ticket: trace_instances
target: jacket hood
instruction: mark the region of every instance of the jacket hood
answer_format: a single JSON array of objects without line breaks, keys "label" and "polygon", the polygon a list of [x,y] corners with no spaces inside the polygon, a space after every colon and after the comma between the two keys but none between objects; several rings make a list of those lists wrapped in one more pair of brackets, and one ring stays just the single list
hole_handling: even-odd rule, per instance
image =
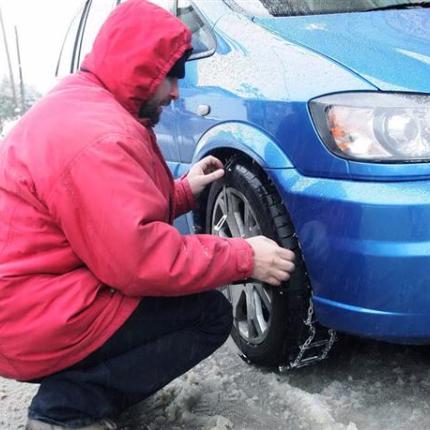
[{"label": "jacket hood", "polygon": [[165,10],[145,0],[128,0],[113,11],[101,28],[96,38],[91,51],[85,58],[81,69],[93,73],[101,82],[128,111],[136,116],[142,103],[148,100],[154,93],[173,65],[187,50],[191,49],[191,32],[182,22]]},{"label": "jacket hood", "polygon": [[404,91],[430,93],[429,65],[430,61],[430,10],[425,8],[415,9],[320,15],[265,19],[258,19],[259,23],[290,41],[297,43],[334,60],[363,78],[379,89],[385,91]]}]

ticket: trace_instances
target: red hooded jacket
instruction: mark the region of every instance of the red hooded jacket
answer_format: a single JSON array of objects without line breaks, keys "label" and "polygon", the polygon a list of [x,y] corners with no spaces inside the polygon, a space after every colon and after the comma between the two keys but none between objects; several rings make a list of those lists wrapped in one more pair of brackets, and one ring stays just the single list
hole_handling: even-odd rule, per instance
[{"label": "red hooded jacket", "polygon": [[187,180],[174,182],[157,145],[152,129],[138,121],[137,112],[143,101],[149,99],[172,66],[190,46],[190,32],[180,21],[162,9],[143,0],[130,0],[115,9],[99,32],[91,52],[84,61],[84,70],[66,78],[28,112],[0,146],[0,375],[21,380],[29,380],[53,373],[80,361],[103,344],[124,323],[144,296],[171,296],[189,294],[215,288],[227,283],[250,276],[252,269],[252,248],[242,239],[224,239],[208,235],[182,235],[171,225],[174,217],[192,209],[193,197]]}]

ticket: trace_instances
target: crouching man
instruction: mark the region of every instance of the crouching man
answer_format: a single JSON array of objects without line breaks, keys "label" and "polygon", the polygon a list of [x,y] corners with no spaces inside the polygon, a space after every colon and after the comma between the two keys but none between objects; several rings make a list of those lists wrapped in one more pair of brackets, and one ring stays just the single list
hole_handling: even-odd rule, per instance
[{"label": "crouching man", "polygon": [[128,407],[144,399],[203,360],[224,343],[231,330],[232,318],[231,306],[216,287],[250,277],[275,285],[289,278],[294,268],[294,254],[264,237],[227,239],[208,235],[181,235],[172,225],[174,218],[190,210],[204,187],[223,176],[223,164],[213,156],[205,158],[192,167],[185,178],[174,182],[160,151],[153,130],[165,106],[178,97],[178,79],[184,78],[185,62],[192,48],[190,31],[177,19],[166,11],[144,0],[129,0],[115,9],[101,29],[79,72],[67,77],[24,116],[2,144],[0,152],[0,376],[41,384],[29,408],[28,430],[49,430],[73,428],[92,430],[117,428],[111,419]]}]

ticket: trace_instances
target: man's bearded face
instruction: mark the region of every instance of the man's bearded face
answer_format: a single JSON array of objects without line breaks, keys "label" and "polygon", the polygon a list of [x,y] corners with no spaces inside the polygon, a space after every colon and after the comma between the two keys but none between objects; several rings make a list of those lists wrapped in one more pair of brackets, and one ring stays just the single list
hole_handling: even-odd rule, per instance
[{"label": "man's bearded face", "polygon": [[155,126],[159,122],[162,111],[163,106],[169,105],[172,100],[176,100],[179,96],[178,83],[178,79],[173,77],[166,77],[160,84],[153,96],[146,102],[141,106],[139,113],[139,118],[148,119],[150,120],[152,126]]},{"label": "man's bearded face", "polygon": [[154,126],[159,122],[162,110],[161,106],[153,101],[148,101],[142,105],[140,110],[139,113],[139,118],[145,119],[149,119],[152,126]]}]

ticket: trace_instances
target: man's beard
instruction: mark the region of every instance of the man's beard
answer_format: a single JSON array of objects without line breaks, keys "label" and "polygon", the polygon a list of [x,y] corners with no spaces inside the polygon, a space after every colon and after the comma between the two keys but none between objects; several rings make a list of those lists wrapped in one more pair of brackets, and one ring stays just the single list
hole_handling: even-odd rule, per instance
[{"label": "man's beard", "polygon": [[160,109],[160,104],[155,102],[147,101],[149,102],[144,103],[141,107],[138,114],[139,118],[144,119],[148,119],[150,122],[152,126],[154,126],[159,122],[161,113]]}]

